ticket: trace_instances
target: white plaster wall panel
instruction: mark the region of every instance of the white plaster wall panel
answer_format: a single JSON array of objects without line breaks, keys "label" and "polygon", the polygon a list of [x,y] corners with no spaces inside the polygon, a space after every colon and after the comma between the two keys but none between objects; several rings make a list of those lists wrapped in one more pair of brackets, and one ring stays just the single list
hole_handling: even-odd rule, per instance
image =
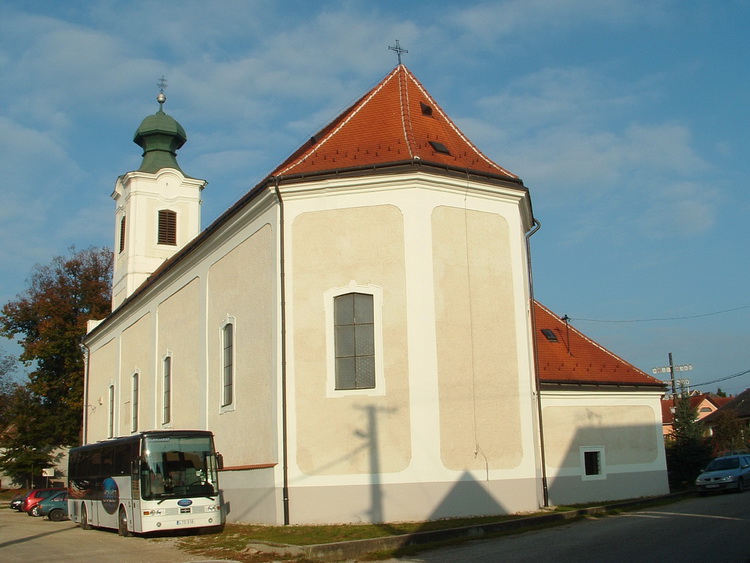
[{"label": "white plaster wall panel", "polygon": [[200,351],[203,346],[201,326],[200,312],[201,279],[195,278],[174,293],[165,297],[158,307],[158,350],[155,355],[156,392],[152,399],[152,405],[155,411],[154,417],[158,423],[158,428],[162,427],[163,370],[162,359],[168,352],[172,356],[172,420],[171,425],[175,428],[202,428],[201,405],[200,398],[204,391],[202,385]]},{"label": "white plaster wall panel", "polygon": [[[241,466],[274,463],[278,462],[278,452],[276,446],[275,394],[276,376],[274,371],[275,361],[276,256],[273,229],[269,224],[263,224],[260,228],[215,261],[210,267],[208,276],[209,292],[207,330],[208,360],[208,407],[211,426],[216,435],[217,448],[226,453],[224,459],[226,466]],[[234,406],[221,410],[222,369],[221,330],[229,318],[235,325],[235,388]]]},{"label": "white plaster wall panel", "polygon": [[[410,454],[408,377],[406,355],[403,219],[398,207],[383,205],[302,213],[294,219],[292,237],[295,253],[291,269],[295,284],[292,299],[294,303],[295,377],[297,418],[297,461],[302,472],[309,474],[369,474],[376,462],[379,471],[392,472],[402,470],[408,465]],[[324,294],[331,288],[346,286],[351,280],[360,285],[374,284],[383,290],[383,311],[384,365],[386,396],[365,396],[342,393],[338,397],[326,398],[327,369]]]},{"label": "white plaster wall panel", "polygon": [[155,337],[153,322],[153,315],[147,313],[123,330],[121,338],[120,367],[118,380],[115,385],[119,390],[119,400],[118,409],[119,415],[118,426],[115,436],[122,436],[129,435],[132,431],[132,377],[135,372],[139,372],[139,403],[138,430],[151,429],[155,428],[155,421],[153,415],[154,410],[153,406],[155,398],[154,349],[153,344]]},{"label": "white plaster wall panel", "polygon": [[[108,438],[110,418],[110,406],[109,401],[110,385],[118,381],[117,372],[117,363],[118,342],[110,338],[97,348],[96,353],[91,353],[90,358],[88,378],[89,382],[87,397],[88,404],[84,406],[87,412],[88,439],[93,442],[103,440]],[[118,385],[114,385],[114,421],[118,416],[117,408],[120,403],[118,397],[121,390]]]},{"label": "white plaster wall panel", "polygon": [[[510,240],[507,221],[500,215],[442,206],[433,210],[433,244],[435,278],[436,322],[440,408],[441,455],[445,467],[455,470],[493,468],[515,468],[524,455],[521,430],[519,374],[516,340],[519,327],[515,324],[517,304],[513,291],[513,265],[510,259]],[[523,334],[527,328],[523,324],[519,329]]]}]

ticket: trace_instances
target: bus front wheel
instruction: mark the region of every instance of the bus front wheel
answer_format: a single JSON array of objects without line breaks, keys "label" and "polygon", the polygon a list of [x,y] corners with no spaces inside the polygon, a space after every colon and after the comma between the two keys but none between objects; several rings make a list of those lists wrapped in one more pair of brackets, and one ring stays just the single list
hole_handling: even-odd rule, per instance
[{"label": "bus front wheel", "polygon": [[87,515],[87,511],[85,503],[81,503],[81,528],[84,530],[90,530],[91,526],[88,521]]},{"label": "bus front wheel", "polygon": [[125,508],[121,506],[119,510],[118,521],[118,531],[119,535],[123,537],[127,537],[131,535],[128,527],[128,523],[127,514]]}]

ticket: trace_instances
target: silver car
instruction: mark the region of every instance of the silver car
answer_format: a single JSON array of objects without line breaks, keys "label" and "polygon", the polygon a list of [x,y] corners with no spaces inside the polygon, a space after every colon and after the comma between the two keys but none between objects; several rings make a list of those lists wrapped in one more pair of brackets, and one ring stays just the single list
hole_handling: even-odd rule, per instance
[{"label": "silver car", "polygon": [[742,492],[750,483],[750,455],[729,455],[727,456],[719,457],[712,460],[696,480],[695,484],[701,496],[713,491],[732,490]]}]

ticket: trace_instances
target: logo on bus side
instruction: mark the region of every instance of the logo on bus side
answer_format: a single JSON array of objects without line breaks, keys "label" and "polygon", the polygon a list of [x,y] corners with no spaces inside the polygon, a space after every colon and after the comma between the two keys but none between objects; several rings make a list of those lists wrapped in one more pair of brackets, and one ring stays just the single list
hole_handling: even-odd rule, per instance
[{"label": "logo on bus side", "polygon": [[114,479],[110,477],[104,480],[102,484],[102,503],[103,507],[108,514],[113,514],[117,511],[119,502],[119,490],[117,484]]},{"label": "logo on bus side", "polygon": [[192,505],[193,501],[189,499],[180,499],[177,504],[182,507],[186,507]]}]

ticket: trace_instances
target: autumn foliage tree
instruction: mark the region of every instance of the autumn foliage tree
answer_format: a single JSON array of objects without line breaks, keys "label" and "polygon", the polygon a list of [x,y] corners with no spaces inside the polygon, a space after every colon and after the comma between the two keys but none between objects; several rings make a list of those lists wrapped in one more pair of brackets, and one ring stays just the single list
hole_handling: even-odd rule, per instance
[{"label": "autumn foliage tree", "polygon": [[713,433],[712,437],[714,446],[715,453],[718,455],[728,451],[737,450],[743,450],[745,447],[745,441],[743,435],[743,425],[741,420],[739,419],[736,411],[729,409],[719,409],[713,417]]},{"label": "autumn foliage tree", "polygon": [[84,250],[70,249],[70,256],[56,256],[49,265],[37,265],[33,270],[26,290],[4,306],[0,318],[0,334],[8,338],[17,338],[23,350],[20,358],[30,369],[26,386],[29,393],[30,407],[37,409],[37,425],[54,445],[72,445],[78,443],[81,429],[83,402],[84,359],[81,343],[86,331],[87,320],[104,318],[110,311],[111,276],[113,255],[109,249],[92,247]]}]

